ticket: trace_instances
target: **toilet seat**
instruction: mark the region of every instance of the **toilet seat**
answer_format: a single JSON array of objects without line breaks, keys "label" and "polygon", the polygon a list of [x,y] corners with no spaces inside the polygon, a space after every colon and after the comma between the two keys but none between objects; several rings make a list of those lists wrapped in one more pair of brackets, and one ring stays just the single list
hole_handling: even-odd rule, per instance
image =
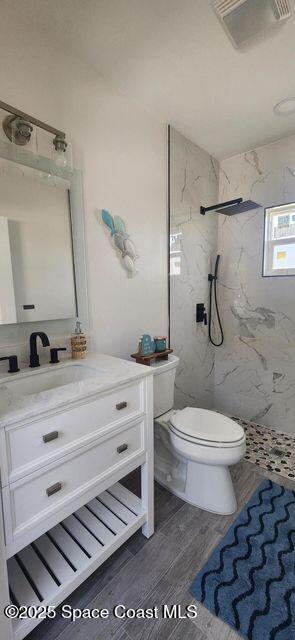
[{"label": "toilet seat", "polygon": [[245,439],[243,428],[231,419],[223,415],[216,412],[204,409],[189,407],[184,409],[173,413],[169,418],[169,425],[171,432],[181,439],[206,447],[225,448],[239,446]]}]

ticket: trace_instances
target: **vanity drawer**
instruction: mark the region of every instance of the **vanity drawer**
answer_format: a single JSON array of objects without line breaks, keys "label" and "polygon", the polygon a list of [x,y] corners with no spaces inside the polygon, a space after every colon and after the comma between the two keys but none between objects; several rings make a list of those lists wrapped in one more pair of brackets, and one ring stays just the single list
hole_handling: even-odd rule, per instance
[{"label": "vanity drawer", "polygon": [[69,410],[65,410],[48,418],[16,427],[7,427],[5,432],[8,467],[8,478],[2,478],[2,486],[32,472],[37,468],[69,452],[77,446],[82,446],[97,435],[98,430],[102,433],[112,425],[116,425],[138,416],[144,410],[143,389],[143,383],[141,382],[120,388],[94,400]]},{"label": "vanity drawer", "polygon": [[57,512],[57,522],[64,517],[65,509],[70,503],[71,512],[75,509],[77,501],[86,492],[93,490],[93,498],[99,491],[99,483],[108,476],[132,462],[138,459],[140,465],[144,460],[144,421],[122,429],[113,436],[109,436],[99,443],[95,442],[82,448],[44,470],[40,470],[2,489],[5,527],[6,544],[10,544],[31,529],[35,530],[41,522],[46,527],[46,519]]}]

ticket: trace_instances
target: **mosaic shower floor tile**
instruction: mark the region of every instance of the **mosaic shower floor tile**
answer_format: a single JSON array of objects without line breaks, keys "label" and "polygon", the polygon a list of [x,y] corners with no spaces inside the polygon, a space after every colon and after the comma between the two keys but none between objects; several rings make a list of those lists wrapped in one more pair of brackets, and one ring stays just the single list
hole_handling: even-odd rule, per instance
[{"label": "mosaic shower floor tile", "polygon": [[232,416],[233,419],[244,428],[246,435],[247,447],[245,456],[245,460],[288,478],[295,480],[295,438],[287,434],[282,433],[261,425],[249,422],[245,420]]}]

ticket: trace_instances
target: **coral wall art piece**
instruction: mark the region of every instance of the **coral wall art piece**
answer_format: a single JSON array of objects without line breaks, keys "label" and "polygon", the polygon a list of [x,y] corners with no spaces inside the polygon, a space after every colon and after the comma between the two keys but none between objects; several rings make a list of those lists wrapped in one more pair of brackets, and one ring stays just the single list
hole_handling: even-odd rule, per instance
[{"label": "coral wall art piece", "polygon": [[114,247],[120,254],[122,264],[129,276],[134,276],[137,272],[135,266],[135,261],[138,257],[136,253],[135,245],[130,239],[130,237],[127,232],[125,224],[121,217],[117,216],[113,216],[107,211],[103,209],[101,212],[101,217],[104,223],[110,230],[114,245]]}]

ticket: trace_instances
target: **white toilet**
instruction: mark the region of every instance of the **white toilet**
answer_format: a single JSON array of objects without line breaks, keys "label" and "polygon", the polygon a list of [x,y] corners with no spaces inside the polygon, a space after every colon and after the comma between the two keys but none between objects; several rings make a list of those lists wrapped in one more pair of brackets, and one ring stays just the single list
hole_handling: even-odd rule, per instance
[{"label": "white toilet", "polygon": [[179,361],[178,357],[170,355],[168,361],[158,361],[153,364],[154,376],[155,477],[157,481],[182,499],[202,509],[219,514],[233,514],[236,510],[237,504],[229,467],[242,459],[246,448],[244,431],[238,424],[226,416],[210,410],[188,407],[182,410],[172,410],[174,399],[174,388],[176,369]]}]

